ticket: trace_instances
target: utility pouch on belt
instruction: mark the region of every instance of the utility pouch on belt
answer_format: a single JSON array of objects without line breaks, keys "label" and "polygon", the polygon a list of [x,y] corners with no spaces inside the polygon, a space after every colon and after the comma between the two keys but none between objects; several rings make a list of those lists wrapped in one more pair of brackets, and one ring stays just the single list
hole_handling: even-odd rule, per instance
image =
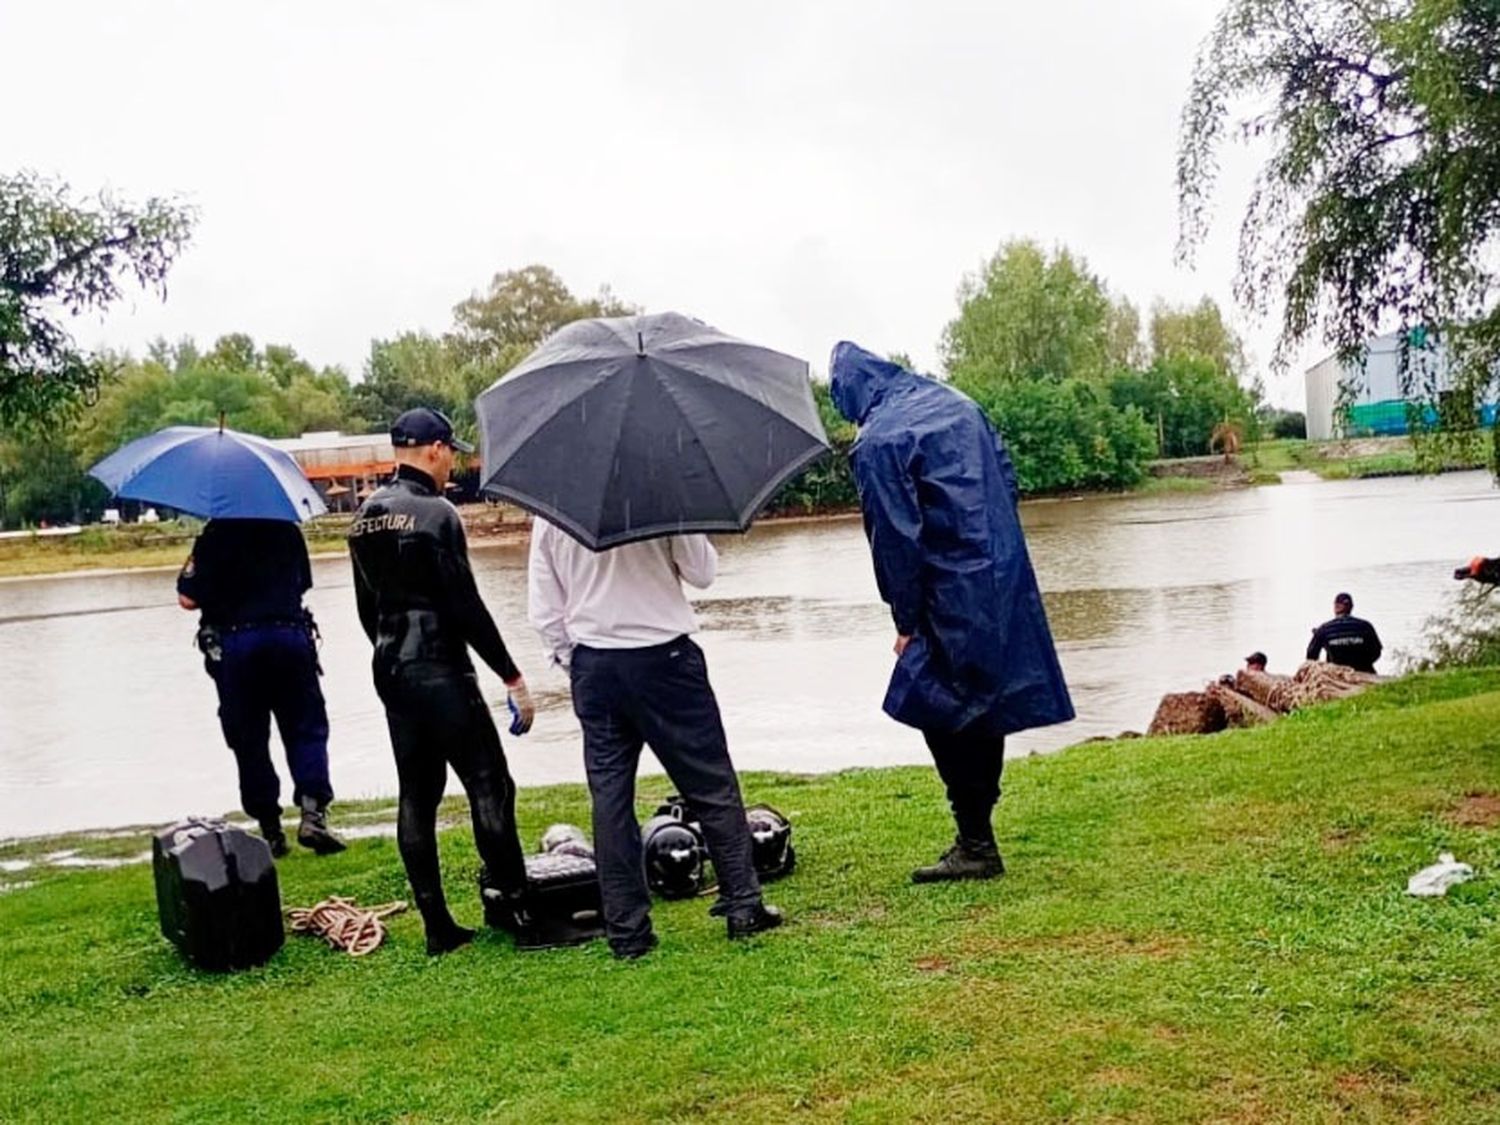
[{"label": "utility pouch on belt", "polygon": [[211,625],[200,625],[196,635],[196,643],[198,648],[202,652],[212,672],[212,665],[219,663],[223,659],[222,639],[219,630]]}]

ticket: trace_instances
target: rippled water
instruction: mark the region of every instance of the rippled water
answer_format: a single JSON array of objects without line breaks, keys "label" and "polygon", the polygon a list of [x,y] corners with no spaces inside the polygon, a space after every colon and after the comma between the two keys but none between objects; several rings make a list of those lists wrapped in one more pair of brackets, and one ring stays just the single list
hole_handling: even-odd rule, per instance
[{"label": "rippled water", "polygon": [[[1095,735],[1144,728],[1159,696],[1233,669],[1248,650],[1265,649],[1275,670],[1296,666],[1311,627],[1328,615],[1333,592],[1347,588],[1393,650],[1414,645],[1423,620],[1452,596],[1451,567],[1475,553],[1500,551],[1500,495],[1482,472],[1424,480],[1294,483],[1242,492],[1035,503],[1025,506],[1028,535],[1080,719],[1012,739],[1011,754],[1051,749]],[[227,811],[237,803],[232,760],[217,729],[215,694],[193,643],[194,617],[176,608],[171,573],[138,573],[0,583],[0,836],[168,819],[185,813]],[[927,760],[920,736],[879,713],[894,634],[876,588],[857,520],[759,528],[743,539],[724,540],[720,580],[698,600],[705,647],[736,761],[743,768],[811,771]],[[396,782],[382,713],[368,678],[369,647],[356,621],[347,560],[318,560],[310,604],[322,625],[334,784],[344,797],[391,794]],[[531,735],[505,741],[513,771],[523,785],[582,778],[578,731],[562,676],[545,669],[538,642],[524,620],[524,550],[486,547],[473,552],[481,587],[537,698],[541,713]],[[500,700],[500,683],[484,671],[486,688]]]}]

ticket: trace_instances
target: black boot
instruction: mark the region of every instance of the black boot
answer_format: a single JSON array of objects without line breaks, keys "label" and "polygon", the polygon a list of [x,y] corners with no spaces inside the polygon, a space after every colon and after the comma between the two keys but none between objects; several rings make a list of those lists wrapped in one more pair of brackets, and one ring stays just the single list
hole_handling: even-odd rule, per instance
[{"label": "black boot", "polygon": [[426,951],[431,956],[443,955],[470,943],[476,935],[476,930],[460,926],[449,917],[446,921],[426,925]]},{"label": "black boot", "polygon": [[758,903],[751,912],[744,914],[728,914],[727,919],[727,933],[730,940],[738,940],[779,927],[784,921],[784,917],[779,908]]},{"label": "black boot", "polygon": [[925,883],[971,879],[988,879],[1003,875],[1005,868],[997,847],[993,841],[976,841],[959,837],[951,848],[933,865],[918,868],[912,872],[912,880],[917,883]]},{"label": "black boot", "polygon": [[297,836],[299,844],[312,850],[319,855],[329,855],[344,851],[346,844],[328,829],[326,809],[311,798],[303,797],[301,820]]},{"label": "black boot", "polygon": [[289,846],[278,815],[260,819],[259,824],[262,836],[268,845],[274,858],[284,858],[289,852]]},{"label": "black boot", "polygon": [[440,889],[434,894],[425,894],[414,890],[415,904],[423,920],[426,937],[426,948],[429,955],[440,955],[461,947],[474,939],[476,932],[472,929],[460,926],[454,919],[448,909],[445,898]]}]

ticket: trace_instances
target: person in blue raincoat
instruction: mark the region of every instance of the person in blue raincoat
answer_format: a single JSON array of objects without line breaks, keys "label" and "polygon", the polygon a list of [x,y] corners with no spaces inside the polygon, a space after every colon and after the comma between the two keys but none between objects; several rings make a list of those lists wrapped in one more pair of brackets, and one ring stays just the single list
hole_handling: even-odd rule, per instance
[{"label": "person in blue raincoat", "polygon": [[835,346],[831,363],[831,396],[840,413],[860,429],[850,454],[880,594],[893,613],[898,658],[883,705],[888,715],[923,732],[944,785],[957,827],[957,841],[936,863],[912,872],[915,882],[994,877],[1005,872],[991,822],[999,796],[1005,737],[1021,730],[1067,721],[1075,717],[1018,517],[1016,476],[1003,443],[974,402],[946,385],[910,372],[847,341]]}]

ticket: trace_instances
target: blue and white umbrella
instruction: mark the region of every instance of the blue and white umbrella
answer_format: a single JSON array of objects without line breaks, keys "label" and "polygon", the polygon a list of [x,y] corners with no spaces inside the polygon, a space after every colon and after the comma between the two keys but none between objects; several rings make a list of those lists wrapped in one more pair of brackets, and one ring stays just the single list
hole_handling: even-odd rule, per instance
[{"label": "blue and white umbrella", "polygon": [[164,506],[206,519],[264,519],[297,522],[325,513],[326,504],[292,457],[263,438],[214,427],[174,426],[131,442],[88,470],[119,497]]}]

